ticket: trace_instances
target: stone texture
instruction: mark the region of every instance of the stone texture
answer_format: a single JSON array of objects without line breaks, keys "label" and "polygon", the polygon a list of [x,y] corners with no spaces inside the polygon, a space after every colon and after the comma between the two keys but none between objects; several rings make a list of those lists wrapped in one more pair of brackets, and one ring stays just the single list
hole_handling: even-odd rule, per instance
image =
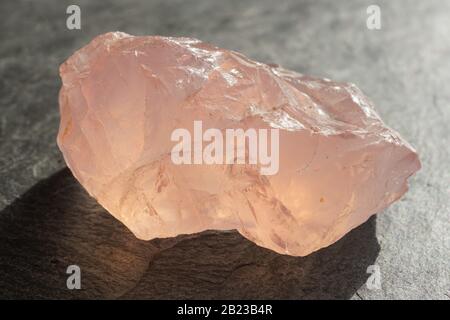
[{"label": "stone texture", "polygon": [[[367,7],[372,1],[287,0],[283,1],[261,0],[197,0],[195,7],[190,1],[180,0],[131,1],[108,0],[97,2],[86,0],[76,1],[82,7],[82,31],[72,31],[65,28],[65,10],[73,1],[34,0],[0,1],[0,21],[2,38],[0,72],[0,183],[0,297],[5,298],[118,298],[124,293],[135,298],[237,298],[241,297],[303,299],[307,298],[358,299],[450,299],[450,224],[449,169],[449,138],[450,61],[447,57],[450,49],[448,14],[450,2],[446,0],[414,1],[376,1],[382,8],[383,28],[379,32],[365,29]],[[201,233],[174,246],[173,239],[140,241],[88,196],[66,167],[55,141],[59,123],[57,95],[61,85],[57,68],[67,57],[97,35],[111,30],[121,30],[135,34],[189,35],[240,51],[257,60],[279,63],[294,70],[345,81],[353,81],[376,102],[380,116],[419,150],[423,168],[411,178],[410,191],[400,200],[332,245],[305,257],[293,257],[276,254],[252,244],[237,233]],[[66,267],[75,262],[83,271],[83,290],[66,290]],[[368,276],[365,269],[372,264],[380,265],[382,275],[382,290],[369,290],[364,284]]]},{"label": "stone texture", "polygon": [[[147,240],[200,232],[209,229],[225,230],[236,229],[245,237],[257,244],[283,254],[303,256],[331,244],[400,197],[407,189],[407,180],[420,166],[417,154],[397,133],[383,124],[371,103],[355,85],[310,77],[280,67],[256,62],[236,52],[222,49],[195,39],[152,36],[133,36],[119,32],[112,32],[97,37],[70,57],[60,68],[63,85],[60,92],[61,120],[58,143],[73,174],[94,198],[112,214],[126,225],[138,238]],[[273,175],[261,175],[258,165],[221,164],[207,165],[175,165],[170,156],[175,143],[170,138],[176,128],[192,129],[194,121],[202,120],[204,128],[217,128],[223,131],[230,128],[279,128],[279,171]]]}]

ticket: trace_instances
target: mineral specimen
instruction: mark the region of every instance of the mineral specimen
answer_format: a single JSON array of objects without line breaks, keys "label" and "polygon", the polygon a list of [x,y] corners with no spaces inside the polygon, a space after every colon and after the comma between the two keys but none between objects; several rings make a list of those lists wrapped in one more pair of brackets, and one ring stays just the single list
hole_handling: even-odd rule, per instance
[{"label": "mineral specimen", "polygon": [[114,216],[125,224],[138,238],[149,239],[195,233],[207,229],[236,229],[245,237],[259,245],[284,254],[303,256],[331,244],[403,195],[407,189],[407,178],[421,167],[417,154],[399,135],[384,124],[367,98],[355,85],[310,77],[275,66],[253,61],[239,53],[219,48],[195,39],[152,36],[133,36],[119,32],[102,34],[69,58],[60,68],[63,85],[60,92],[61,123],[57,141],[67,163],[74,175],[92,196]]}]

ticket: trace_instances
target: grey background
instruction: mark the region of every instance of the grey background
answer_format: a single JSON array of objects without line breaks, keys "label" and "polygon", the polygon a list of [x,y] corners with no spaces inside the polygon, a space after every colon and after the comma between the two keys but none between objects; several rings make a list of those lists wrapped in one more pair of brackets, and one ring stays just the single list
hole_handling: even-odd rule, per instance
[{"label": "grey background", "polygon": [[[0,8],[0,298],[168,298],[405,299],[450,299],[449,138],[450,107],[450,1],[271,1],[267,0],[199,1],[48,1],[1,0]],[[419,152],[424,168],[410,180],[410,191],[398,202],[333,245],[303,258],[285,256],[257,247],[234,232],[212,232],[146,242],[135,239],[129,231],[89,198],[65,166],[55,142],[59,119],[57,97],[59,87],[58,66],[75,50],[100,33],[115,30],[136,34],[152,34],[196,37],[223,47],[240,51],[255,59],[279,64],[301,72],[355,83],[373,100],[386,123],[401,133]],[[65,26],[66,6],[72,3],[80,5],[82,12],[82,30],[68,31]],[[366,7],[374,2],[381,6],[382,30],[371,31],[366,28]],[[66,269],[69,264],[78,264],[82,271],[82,290],[72,291],[66,289]],[[365,284],[368,274],[365,269],[374,263],[381,268],[382,290],[368,290]]]}]

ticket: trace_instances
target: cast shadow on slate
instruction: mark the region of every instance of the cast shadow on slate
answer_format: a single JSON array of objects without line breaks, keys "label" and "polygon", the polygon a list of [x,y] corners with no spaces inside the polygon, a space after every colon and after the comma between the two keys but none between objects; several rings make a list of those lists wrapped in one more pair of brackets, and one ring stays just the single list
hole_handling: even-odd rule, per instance
[{"label": "cast shadow on slate", "polygon": [[[333,245],[305,257],[293,257],[280,255],[259,247],[232,231],[223,232],[207,231],[199,234],[147,241],[139,241],[119,222],[112,217],[91,198],[75,180],[68,169],[64,169],[40,182],[0,213],[0,298],[42,298],[61,299],[104,298],[217,299],[258,299],[270,298],[291,299],[345,299],[351,297],[365,282],[368,276],[366,266],[373,264],[379,252],[379,247],[375,235],[375,221],[374,217]],[[71,263],[81,267],[81,290],[69,290],[66,286],[66,269]]]}]

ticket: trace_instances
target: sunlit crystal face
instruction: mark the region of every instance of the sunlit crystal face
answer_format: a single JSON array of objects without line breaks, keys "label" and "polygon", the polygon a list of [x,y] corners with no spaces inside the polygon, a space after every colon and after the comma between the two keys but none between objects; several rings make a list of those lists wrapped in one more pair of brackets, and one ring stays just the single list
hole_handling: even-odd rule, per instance
[{"label": "sunlit crystal face", "polygon": [[[281,253],[293,255],[306,255],[334,242],[400,197],[407,189],[407,178],[420,168],[420,164],[416,153],[397,133],[384,125],[368,99],[354,85],[309,77],[287,70],[253,61],[238,53],[226,50],[190,38],[136,37],[117,32],[101,35],[68,59],[60,68],[63,86],[60,92],[61,121],[58,144],[73,174],[94,198],[141,239],[168,237],[211,229],[236,229],[244,236],[257,244]],[[237,134],[233,139],[227,137],[227,131]],[[277,169],[264,172],[263,167]]]}]

